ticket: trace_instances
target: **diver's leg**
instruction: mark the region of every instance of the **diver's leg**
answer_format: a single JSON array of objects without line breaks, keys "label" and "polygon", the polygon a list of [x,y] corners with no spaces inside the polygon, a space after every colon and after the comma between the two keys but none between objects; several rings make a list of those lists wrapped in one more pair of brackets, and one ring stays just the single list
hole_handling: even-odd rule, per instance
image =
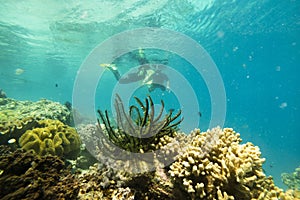
[{"label": "diver's leg", "polygon": [[109,68],[112,73],[113,73],[116,80],[119,81],[120,80],[121,76],[118,70],[117,69],[113,69]]},{"label": "diver's leg", "polygon": [[131,83],[139,81],[143,79],[143,78],[144,77],[137,72],[133,72],[135,73],[128,74],[119,79],[119,83],[124,84]]},{"label": "diver's leg", "polygon": [[119,80],[121,77],[121,76],[115,64],[109,64],[104,63],[100,64],[100,66],[111,71],[113,74],[116,80],[119,81]]}]

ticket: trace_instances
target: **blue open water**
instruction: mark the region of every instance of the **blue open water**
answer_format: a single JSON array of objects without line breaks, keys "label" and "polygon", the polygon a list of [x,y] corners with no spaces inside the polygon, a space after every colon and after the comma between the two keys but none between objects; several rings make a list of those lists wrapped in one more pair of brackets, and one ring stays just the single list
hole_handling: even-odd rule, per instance
[{"label": "blue open water", "polygon": [[[13,0],[0,3],[0,88],[6,92],[8,97],[23,100],[36,100],[43,98],[61,102],[72,101],[73,86],[79,69],[85,59],[95,47],[115,34],[128,30],[149,27],[162,28],[182,33],[198,42],[207,52],[218,68],[223,81],[226,93],[226,113],[225,126],[232,127],[240,133],[244,142],[249,141],[260,147],[262,154],[267,160],[264,166],[266,173],[273,176],[277,185],[283,187],[279,175],[284,172],[292,172],[300,163],[300,79],[300,2],[296,0],[233,1],[189,0],[175,1],[165,0],[155,1],[135,0],[113,1],[65,1],[51,0],[41,1],[35,0],[21,1]],[[205,130],[208,126],[211,115],[212,104],[216,103],[211,101],[209,92],[204,80],[200,77],[194,74],[193,67],[183,58],[175,55],[169,57],[168,66],[176,70],[188,80],[194,89],[200,105],[193,110],[183,110],[186,116],[201,112],[200,128]],[[112,74],[105,72],[95,92],[96,107],[106,108],[110,103],[112,85],[116,83]],[[176,99],[172,101],[172,95],[164,95],[167,110],[181,108]],[[124,55],[118,62],[128,67],[138,64]],[[157,90],[151,94],[156,97],[161,97],[162,93]],[[174,81],[171,88],[180,87]],[[145,93],[141,87],[140,95]],[[187,101],[189,97],[180,97]],[[122,63],[122,59],[127,61]]]}]

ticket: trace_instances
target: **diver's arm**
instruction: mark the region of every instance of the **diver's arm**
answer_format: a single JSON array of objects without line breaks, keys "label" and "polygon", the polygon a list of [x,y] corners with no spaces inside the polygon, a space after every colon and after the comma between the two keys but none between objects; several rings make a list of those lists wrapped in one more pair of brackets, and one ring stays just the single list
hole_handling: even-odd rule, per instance
[{"label": "diver's arm", "polygon": [[119,80],[121,77],[121,76],[116,66],[115,65],[111,65],[106,68],[109,69],[113,74],[116,80],[119,81]]}]

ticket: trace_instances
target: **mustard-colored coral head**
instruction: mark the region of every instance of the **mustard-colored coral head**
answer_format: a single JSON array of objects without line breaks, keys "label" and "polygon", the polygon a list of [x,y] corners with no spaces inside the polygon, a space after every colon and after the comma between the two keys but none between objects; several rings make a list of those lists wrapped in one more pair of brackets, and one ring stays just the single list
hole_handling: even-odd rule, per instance
[{"label": "mustard-colored coral head", "polygon": [[75,158],[80,150],[80,144],[81,144],[79,136],[75,129],[64,124],[58,120],[45,119],[47,120],[42,120],[38,121],[37,127],[31,130],[27,130],[19,139],[19,143],[22,148],[26,150],[31,150],[40,155],[45,155],[49,154],[69,158]]}]

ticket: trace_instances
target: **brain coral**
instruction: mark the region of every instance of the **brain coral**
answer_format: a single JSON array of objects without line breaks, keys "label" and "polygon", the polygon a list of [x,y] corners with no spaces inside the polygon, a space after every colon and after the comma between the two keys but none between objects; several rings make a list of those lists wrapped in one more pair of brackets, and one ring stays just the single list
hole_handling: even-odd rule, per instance
[{"label": "brain coral", "polygon": [[54,155],[63,156],[67,158],[72,158],[76,157],[80,150],[80,140],[79,136],[74,128],[68,126],[57,120],[45,119],[47,120],[42,120],[38,121],[37,127],[31,130],[27,130],[19,139],[19,143],[22,148],[26,150],[31,150],[40,155],[45,155],[49,154]]}]

